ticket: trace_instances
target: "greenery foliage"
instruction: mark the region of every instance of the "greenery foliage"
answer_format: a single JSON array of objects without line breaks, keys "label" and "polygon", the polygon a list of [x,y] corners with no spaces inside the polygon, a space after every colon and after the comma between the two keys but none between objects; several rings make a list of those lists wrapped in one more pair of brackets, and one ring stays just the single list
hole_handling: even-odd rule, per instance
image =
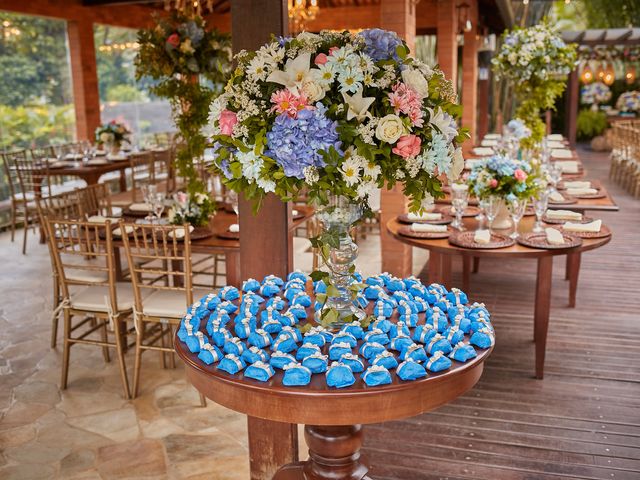
[{"label": "greenery foliage", "polygon": [[47,105],[13,106],[0,105],[0,150],[15,148],[28,148],[66,142],[73,136],[73,127],[75,122],[73,105],[65,105],[59,106]]},{"label": "greenery foliage", "polygon": [[607,129],[607,117],[605,112],[588,109],[583,109],[579,111],[577,119],[577,132],[576,132],[578,140],[589,140],[596,136],[601,135]]},{"label": "greenery foliage", "polygon": [[[156,27],[149,29],[140,30],[138,34],[139,51],[135,61],[137,79],[150,78],[156,82],[150,89],[157,96],[167,98],[171,104],[175,122],[183,141],[177,153],[178,172],[189,180],[188,190],[191,194],[203,191],[204,186],[196,173],[193,160],[202,156],[206,146],[206,140],[200,132],[207,121],[209,105],[218,93],[231,67],[231,56],[230,37],[215,30],[206,30],[204,20],[198,16],[188,16],[174,11],[167,17],[156,17]],[[199,83],[199,76],[208,81]]]}]

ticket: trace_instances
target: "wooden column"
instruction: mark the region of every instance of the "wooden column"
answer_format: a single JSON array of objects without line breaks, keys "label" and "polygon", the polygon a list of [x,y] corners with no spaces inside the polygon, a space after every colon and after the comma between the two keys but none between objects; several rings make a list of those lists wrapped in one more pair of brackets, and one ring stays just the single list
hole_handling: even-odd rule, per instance
[{"label": "wooden column", "polygon": [[[290,214],[288,206],[273,195],[269,195],[265,200],[260,211],[256,216],[252,212],[252,205],[242,197],[239,202],[240,246],[240,271],[242,279],[251,278],[261,279],[268,274],[285,276],[292,266],[292,238],[288,228]],[[297,425],[270,421],[248,416],[248,427],[251,480],[270,480],[278,468],[285,464],[297,461]],[[287,0],[234,0],[231,4],[231,22],[234,51],[247,50],[254,50],[270,40],[271,34],[280,35],[288,35]]]},{"label": "wooden column", "polygon": [[479,76],[477,98],[478,105],[477,106],[478,113],[476,139],[482,139],[489,131],[489,120],[490,116],[489,109],[490,82],[489,77],[489,67],[484,67],[479,70]]},{"label": "wooden column", "polygon": [[[407,202],[399,186],[391,190],[383,189],[381,193],[381,247],[382,271],[390,273],[397,276],[404,277],[411,275],[412,271],[412,247],[394,239],[386,230],[386,223],[400,214],[407,211]],[[382,0],[380,8],[380,24],[382,29],[394,31],[400,35],[407,43],[411,51],[415,51],[416,20],[415,0]]]},{"label": "wooden column", "polygon": [[566,101],[566,112],[565,116],[566,120],[565,135],[571,144],[571,145],[575,145],[576,141],[577,117],[578,112],[579,92],[578,72],[574,69],[569,76],[567,88]]},{"label": "wooden column", "polygon": [[75,107],[77,140],[93,140],[95,136],[95,130],[100,124],[100,105],[95,51],[93,25],[91,19],[85,20],[72,20],[67,23],[67,29],[70,57],[74,101]]},{"label": "wooden column", "polygon": [[443,71],[447,79],[451,80],[455,89],[457,90],[457,80],[458,48],[457,43],[458,15],[456,7],[456,0],[439,0],[437,6],[437,52],[438,64]]},{"label": "wooden column", "polygon": [[462,103],[463,107],[462,126],[468,128],[470,133],[470,139],[463,144],[464,153],[468,153],[477,141],[477,114],[478,92],[478,48],[477,31],[478,9],[477,0],[470,0],[469,16],[472,26],[471,30],[464,33],[464,40],[462,64]]}]

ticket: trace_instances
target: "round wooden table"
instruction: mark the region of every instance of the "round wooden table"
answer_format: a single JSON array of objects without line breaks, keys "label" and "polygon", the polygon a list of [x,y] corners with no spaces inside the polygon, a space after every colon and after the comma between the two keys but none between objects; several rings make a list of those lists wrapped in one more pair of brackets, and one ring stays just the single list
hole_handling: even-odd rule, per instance
[{"label": "round wooden table", "polygon": [[377,423],[415,416],[434,409],[453,400],[473,387],[481,376],[484,362],[492,350],[479,350],[476,358],[464,363],[453,361],[453,366],[447,371],[429,374],[426,378],[414,381],[401,381],[392,373],[393,384],[368,388],[359,377],[353,386],[341,389],[327,387],[324,374],[313,375],[310,385],[303,387],[282,387],[282,371],[278,371],[268,382],[261,382],[220,371],[214,366],[207,366],[197,359],[197,355],[190,352],[179,339],[175,338],[176,351],[186,365],[187,377],[197,390],[216,403],[249,416],[272,421],[294,424],[305,424],[305,439],[309,448],[309,460],[282,466],[274,476],[274,480],[354,480],[367,479],[367,468],[360,461],[360,450],[363,440],[362,424]]},{"label": "round wooden table", "polygon": [[[569,305],[574,308],[582,252],[592,250],[607,244],[611,239],[611,235],[603,238],[583,239],[581,246],[571,248],[545,249],[530,248],[517,243],[507,248],[491,249],[474,249],[461,247],[450,244],[448,239],[420,239],[401,235],[398,231],[404,224],[393,218],[387,224],[387,229],[397,240],[415,247],[426,249],[430,252],[429,263],[429,281],[441,283],[448,287],[450,283],[452,257],[457,256],[463,257],[463,290],[468,290],[471,259],[496,258],[502,259],[519,258],[537,260],[537,273],[534,318],[534,339],[536,343],[536,377],[542,380],[544,373],[544,363],[549,319],[553,260],[554,256],[567,255],[567,278],[570,282]],[[519,227],[520,234],[530,232],[534,226],[535,216],[523,217]],[[477,230],[478,224],[474,217],[463,218],[464,227],[468,230]]]}]

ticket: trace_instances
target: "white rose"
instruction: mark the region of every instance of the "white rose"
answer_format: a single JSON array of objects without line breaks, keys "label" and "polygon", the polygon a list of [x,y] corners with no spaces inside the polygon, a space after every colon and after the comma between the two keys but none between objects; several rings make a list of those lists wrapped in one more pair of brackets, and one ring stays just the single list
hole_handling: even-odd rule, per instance
[{"label": "white rose", "polygon": [[426,98],[428,95],[428,83],[426,79],[422,73],[417,70],[408,68],[402,71],[402,79],[405,84],[417,93],[420,98]]},{"label": "white rose", "polygon": [[306,81],[302,86],[302,90],[307,97],[310,102],[314,103],[324,98],[326,92],[324,88],[317,82],[313,81]]},{"label": "white rose", "polygon": [[195,194],[195,199],[197,204],[200,205],[204,203],[208,196],[202,193],[199,192]]},{"label": "white rose", "polygon": [[447,177],[452,181],[458,179],[464,168],[465,163],[462,152],[462,149],[458,146],[453,153],[452,163],[449,172],[447,172]]},{"label": "white rose", "polygon": [[320,35],[309,32],[304,31],[297,36],[297,39],[300,41],[310,43],[312,44],[316,42],[321,41]]},{"label": "white rose", "polygon": [[100,139],[102,143],[106,143],[113,142],[114,140],[114,136],[112,133],[104,132],[100,135]]},{"label": "white rose", "polygon": [[402,121],[396,114],[389,114],[379,120],[375,133],[377,139],[388,143],[393,144],[404,134],[404,126]]}]

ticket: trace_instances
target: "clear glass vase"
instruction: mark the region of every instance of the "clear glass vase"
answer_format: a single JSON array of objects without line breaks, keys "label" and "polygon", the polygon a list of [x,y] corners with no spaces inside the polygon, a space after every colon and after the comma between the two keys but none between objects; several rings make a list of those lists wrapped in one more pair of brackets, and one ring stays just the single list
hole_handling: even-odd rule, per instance
[{"label": "clear glass vase", "polygon": [[350,234],[350,228],[362,217],[362,206],[344,197],[330,195],[328,205],[319,208],[316,215],[321,223],[323,231],[338,239],[339,246],[328,246],[328,254],[324,259],[329,270],[330,280],[335,289],[328,291],[326,302],[316,315],[316,321],[329,328],[338,329],[346,323],[356,320],[361,320],[366,317],[366,312],[354,302],[353,295],[349,288],[354,280],[351,271],[358,254],[358,249]]}]

